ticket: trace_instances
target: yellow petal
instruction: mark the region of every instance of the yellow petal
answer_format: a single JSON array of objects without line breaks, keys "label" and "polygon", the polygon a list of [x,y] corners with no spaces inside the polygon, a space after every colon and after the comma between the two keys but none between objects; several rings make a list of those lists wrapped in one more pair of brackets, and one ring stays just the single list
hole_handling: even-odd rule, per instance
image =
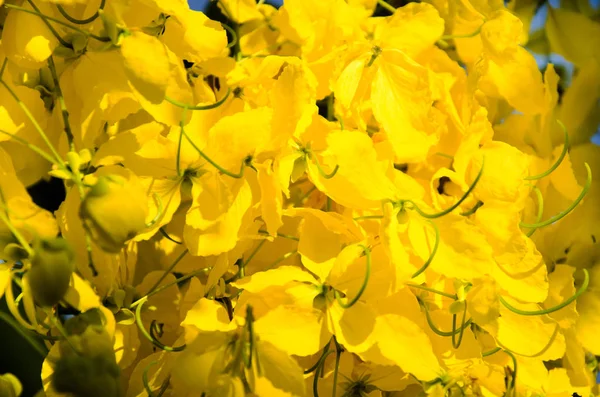
[{"label": "yellow petal", "polygon": [[[3,27],[2,38],[2,44],[4,52],[9,59],[22,67],[36,69],[44,66],[46,61],[52,54],[54,50],[59,44],[57,39],[39,16],[15,10],[10,10],[7,16]],[[53,15],[49,5],[43,3],[38,5],[40,12],[46,15]],[[29,4],[25,3],[23,7],[31,11],[34,11]]]},{"label": "yellow petal", "polygon": [[387,23],[380,36],[386,46],[401,50],[406,53],[414,57],[433,45],[440,38],[444,31],[444,21],[439,15],[437,10],[431,5],[426,3],[410,3],[402,7],[397,8],[396,12],[388,18]]},{"label": "yellow petal", "polygon": [[234,180],[233,186],[226,186],[231,181],[225,181],[220,178],[230,178],[226,176],[221,177],[214,174],[206,174],[203,179],[201,185],[194,184],[194,202],[188,213],[184,230],[184,239],[192,255],[201,256],[217,255],[231,250],[237,243],[238,235],[243,223],[243,218],[251,203],[252,197],[250,186],[246,180]]},{"label": "yellow petal", "polygon": [[352,306],[346,309],[342,308],[337,302],[333,302],[328,309],[330,331],[335,335],[338,342],[342,344],[347,351],[358,353],[365,352],[377,341],[375,338],[376,316],[375,312],[368,304],[358,301]]},{"label": "yellow petal", "polygon": [[171,72],[171,67],[165,46],[156,37],[148,35],[139,31],[132,31],[130,35],[125,35],[120,43],[121,54],[123,58],[126,74],[134,88],[151,103],[160,103],[164,99]]},{"label": "yellow petal", "polygon": [[[270,343],[278,349],[283,351],[290,355],[307,356],[317,353],[327,342],[331,335],[327,329],[323,312],[311,307],[304,307],[289,305],[280,305],[255,321],[255,331],[260,338]],[[317,292],[315,288],[315,297]]]},{"label": "yellow petal", "polygon": [[186,330],[186,343],[190,343],[195,337],[199,331],[208,332],[218,331],[221,332],[228,332],[236,329],[236,324],[230,321],[226,309],[216,301],[202,298],[188,311],[184,320],[181,324]]},{"label": "yellow petal", "polygon": [[[516,354],[530,357],[534,357],[538,360],[553,360],[561,358],[564,354],[566,348],[564,335],[560,332],[560,326],[546,315],[540,316],[525,316],[519,315],[501,306],[498,321],[498,328],[496,336],[497,340],[506,348],[512,351]],[[529,305],[519,305],[518,307],[527,310],[538,310],[539,306],[531,304]],[[516,304],[514,300],[507,298],[508,302],[515,306]],[[530,335],[537,335],[532,339]]]},{"label": "yellow petal", "polygon": [[260,396],[304,396],[306,392],[305,389],[303,370],[298,364],[295,359],[284,353],[268,342],[258,340],[256,345],[261,374],[256,379],[255,393]]},{"label": "yellow petal", "polygon": [[548,19],[546,25],[546,32],[553,52],[560,54],[577,66],[582,66],[591,59],[595,59],[600,62],[600,23],[594,21],[582,14],[564,9],[548,7]]},{"label": "yellow petal", "polygon": [[380,66],[373,81],[372,94],[373,114],[383,127],[396,155],[396,160],[401,163],[424,161],[430,148],[437,142],[438,138],[429,116],[432,100],[429,84],[429,76],[426,69],[415,62],[402,52],[398,51],[384,51],[378,60]]},{"label": "yellow petal", "polygon": [[[441,372],[441,367],[433,351],[431,342],[424,330],[425,325],[416,299],[409,290],[405,289],[375,304],[378,311],[374,335],[382,355],[408,373],[410,373],[420,380],[427,381],[438,377]],[[401,301],[402,305],[397,304]]]},{"label": "yellow petal", "polygon": [[252,275],[233,282],[232,285],[238,288],[254,293],[258,293],[270,287],[277,286],[283,286],[293,282],[303,282],[316,284],[317,280],[307,272],[298,267],[292,266],[281,266],[281,267],[263,272],[259,272]]}]

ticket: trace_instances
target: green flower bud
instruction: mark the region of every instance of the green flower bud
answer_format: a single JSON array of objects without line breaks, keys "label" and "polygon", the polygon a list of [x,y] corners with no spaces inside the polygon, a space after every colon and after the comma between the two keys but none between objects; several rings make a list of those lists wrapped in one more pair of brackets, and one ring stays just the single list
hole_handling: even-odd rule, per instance
[{"label": "green flower bud", "polygon": [[89,192],[82,203],[80,210],[80,215],[86,228],[95,242],[105,251],[113,253],[118,253],[126,242],[135,236],[146,228],[145,220],[147,215],[147,198],[144,192],[140,189],[127,183],[123,178],[113,176],[107,177],[103,176],[98,179],[96,184]]},{"label": "green flower bud", "polygon": [[17,397],[21,395],[23,389],[21,384],[19,380],[13,375],[9,373],[5,373],[7,374],[0,375],[0,397]]},{"label": "green flower bud", "polygon": [[85,356],[73,355],[61,359],[57,361],[52,378],[52,383],[53,387],[57,392],[64,393],[70,393],[75,397],[117,397],[121,396],[120,383],[120,370],[115,361],[108,360],[103,356],[92,358]]},{"label": "green flower bud", "polygon": [[28,281],[35,301],[42,306],[52,306],[58,303],[63,297],[68,289],[72,274],[74,270],[74,254],[66,240],[62,238],[55,238],[51,239],[39,239],[33,244],[34,254],[31,260],[31,268],[27,274]]},{"label": "green flower bud", "polygon": [[[75,397],[91,396],[89,397],[104,396],[117,397],[121,395],[120,382],[120,369],[116,361],[112,339],[103,326],[95,325],[100,320],[98,313],[90,312],[88,318],[84,316],[87,312],[77,316],[82,318],[69,324],[68,328],[78,333],[69,337],[69,341],[61,341],[59,347],[61,358],[57,361],[52,378],[52,384],[55,390],[62,393],[70,393]],[[82,333],[82,327],[86,327]]]}]

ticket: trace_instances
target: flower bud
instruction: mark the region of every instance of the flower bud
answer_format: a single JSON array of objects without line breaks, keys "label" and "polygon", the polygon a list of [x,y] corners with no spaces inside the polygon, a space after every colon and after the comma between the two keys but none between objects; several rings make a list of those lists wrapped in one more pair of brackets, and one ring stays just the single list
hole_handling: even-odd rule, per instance
[{"label": "flower bud", "polygon": [[7,374],[0,375],[0,397],[17,397],[21,395],[23,389],[21,384],[19,380],[13,375],[9,373],[5,373]]},{"label": "flower bud", "polygon": [[[55,390],[62,393],[70,393],[75,397],[84,396],[106,396],[117,397],[121,395],[120,384],[120,369],[117,363],[113,347],[113,341],[103,326],[89,324],[83,332],[77,330],[77,334],[69,336],[69,342],[61,341],[59,347],[61,358],[57,361],[52,378],[52,384]],[[82,320],[79,325],[85,326],[89,321],[98,322],[92,318]]]},{"label": "flower bud", "polygon": [[58,303],[63,297],[68,289],[72,274],[74,270],[74,254],[66,240],[62,238],[54,238],[52,239],[40,239],[34,242],[34,254],[31,260],[31,268],[27,274],[27,278],[29,283],[34,300],[39,304],[43,306],[52,306]]},{"label": "flower bud", "polygon": [[145,221],[147,213],[147,198],[142,190],[129,184],[122,178],[114,176],[101,176],[94,187],[90,190],[81,205],[80,214],[84,225],[91,237],[103,250],[113,253],[118,253],[126,242],[145,229],[146,225]]}]

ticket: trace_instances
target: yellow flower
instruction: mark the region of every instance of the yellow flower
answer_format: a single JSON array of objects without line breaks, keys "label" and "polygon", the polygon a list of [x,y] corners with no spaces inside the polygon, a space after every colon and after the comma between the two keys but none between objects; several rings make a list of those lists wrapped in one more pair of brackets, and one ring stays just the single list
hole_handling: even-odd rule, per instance
[{"label": "yellow flower", "polygon": [[133,185],[124,178],[117,175],[99,176],[96,183],[87,194],[81,205],[80,215],[84,222],[84,226],[94,240],[100,247],[108,252],[118,253],[126,242],[144,230],[146,226],[147,206],[147,198],[143,190],[138,186]]}]

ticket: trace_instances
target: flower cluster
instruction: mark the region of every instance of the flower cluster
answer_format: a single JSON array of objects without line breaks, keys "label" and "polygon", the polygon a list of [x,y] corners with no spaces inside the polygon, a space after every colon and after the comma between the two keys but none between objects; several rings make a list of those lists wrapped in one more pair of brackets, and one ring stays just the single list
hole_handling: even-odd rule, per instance
[{"label": "flower cluster", "polygon": [[[287,0],[280,9],[252,0],[217,0],[222,23],[190,9],[184,0],[30,0],[4,2],[0,63],[0,291],[13,317],[2,314],[46,357],[41,375],[46,396],[540,396],[588,395],[595,393],[596,355],[600,355],[600,276],[597,211],[593,200],[600,192],[592,183],[592,169],[600,170],[598,151],[584,136],[598,118],[600,46],[569,45],[577,39],[600,38],[599,25],[578,11],[555,9],[543,40],[576,64],[579,74],[559,98],[559,74],[550,63],[542,74],[531,52],[522,47],[537,1],[432,0],[395,7],[382,0]],[[39,207],[25,188],[49,176],[63,180],[66,195],[56,212]],[[20,383],[11,375],[2,376],[0,384],[11,396],[20,394]],[[562,37],[561,30],[577,25],[579,30]]]}]

